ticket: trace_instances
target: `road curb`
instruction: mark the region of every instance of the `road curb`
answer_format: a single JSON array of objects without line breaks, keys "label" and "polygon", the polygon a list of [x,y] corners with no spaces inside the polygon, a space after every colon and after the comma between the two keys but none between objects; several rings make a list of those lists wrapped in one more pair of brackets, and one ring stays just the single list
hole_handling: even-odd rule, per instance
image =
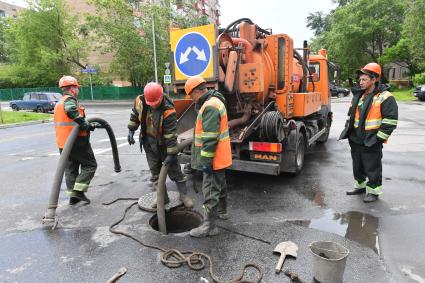
[{"label": "road curb", "polygon": [[52,119],[39,120],[26,122],[22,123],[9,124],[1,125],[0,124],[0,129],[10,128],[15,127],[25,126],[38,124],[49,123],[53,121],[53,117]]}]

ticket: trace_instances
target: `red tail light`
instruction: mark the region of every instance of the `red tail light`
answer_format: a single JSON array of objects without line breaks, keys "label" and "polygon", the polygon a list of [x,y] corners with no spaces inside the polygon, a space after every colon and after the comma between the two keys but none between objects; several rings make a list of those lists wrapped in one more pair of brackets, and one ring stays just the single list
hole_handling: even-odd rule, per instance
[{"label": "red tail light", "polygon": [[249,142],[249,149],[250,151],[269,152],[278,153],[282,152],[282,145],[281,143],[277,143],[259,142]]}]

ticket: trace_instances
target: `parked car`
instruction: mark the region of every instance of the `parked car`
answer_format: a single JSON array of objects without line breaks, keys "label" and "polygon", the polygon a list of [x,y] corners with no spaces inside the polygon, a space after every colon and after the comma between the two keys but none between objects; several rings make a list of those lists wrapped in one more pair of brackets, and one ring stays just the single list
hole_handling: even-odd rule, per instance
[{"label": "parked car", "polygon": [[339,98],[341,98],[349,95],[350,91],[349,89],[341,87],[331,83],[330,85],[331,95],[331,96],[335,96]]},{"label": "parked car", "polygon": [[413,95],[419,99],[419,100],[424,101],[425,101],[425,85],[421,85],[417,86],[413,94],[415,94]]},{"label": "parked car", "polygon": [[44,92],[29,92],[25,93],[22,100],[15,100],[9,102],[10,106],[14,111],[25,110],[30,110],[42,113],[45,112],[53,111],[56,104],[61,98],[62,94],[58,93]]}]

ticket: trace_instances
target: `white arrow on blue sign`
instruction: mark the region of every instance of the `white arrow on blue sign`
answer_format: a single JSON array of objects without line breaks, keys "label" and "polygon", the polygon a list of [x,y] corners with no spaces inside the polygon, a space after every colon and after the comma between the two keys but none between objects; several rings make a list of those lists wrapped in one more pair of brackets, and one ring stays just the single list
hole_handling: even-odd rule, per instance
[{"label": "white arrow on blue sign", "polygon": [[208,41],[202,34],[196,32],[192,32],[185,35],[181,38],[176,45],[174,56],[175,64],[182,73],[187,76],[194,76],[202,74],[207,68],[210,63],[211,59],[211,49],[210,45]]},{"label": "white arrow on blue sign", "polygon": [[81,71],[80,69],[81,73],[97,73],[97,70],[95,69],[81,69]]}]

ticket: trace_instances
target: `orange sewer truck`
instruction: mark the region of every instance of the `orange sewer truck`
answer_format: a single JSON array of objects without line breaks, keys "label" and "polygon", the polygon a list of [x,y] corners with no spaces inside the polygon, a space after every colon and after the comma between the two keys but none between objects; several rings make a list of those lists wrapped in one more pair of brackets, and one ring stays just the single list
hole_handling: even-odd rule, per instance
[{"label": "orange sewer truck", "polygon": [[[245,18],[233,22],[217,36],[218,32],[212,25],[172,31],[170,36],[172,57],[171,70],[175,94],[184,94],[184,82],[192,75],[199,75],[206,79],[209,88],[215,88],[225,96],[228,115],[233,158],[233,164],[229,169],[273,175],[278,175],[282,172],[299,173],[303,167],[305,151],[310,146],[316,143],[323,143],[327,141],[332,121],[330,90],[330,79],[337,75],[337,66],[327,60],[326,50],[320,50],[316,55],[310,54],[306,40],[303,47],[295,50],[292,38],[285,34],[272,34],[271,30],[261,29],[249,19]],[[192,138],[196,115],[192,101],[187,97],[175,100],[179,121],[179,141]],[[185,151],[180,157],[181,162],[189,162],[190,151]],[[209,34],[203,34],[203,29],[212,30],[213,40],[208,39]],[[207,41],[209,46],[205,47]]]}]

